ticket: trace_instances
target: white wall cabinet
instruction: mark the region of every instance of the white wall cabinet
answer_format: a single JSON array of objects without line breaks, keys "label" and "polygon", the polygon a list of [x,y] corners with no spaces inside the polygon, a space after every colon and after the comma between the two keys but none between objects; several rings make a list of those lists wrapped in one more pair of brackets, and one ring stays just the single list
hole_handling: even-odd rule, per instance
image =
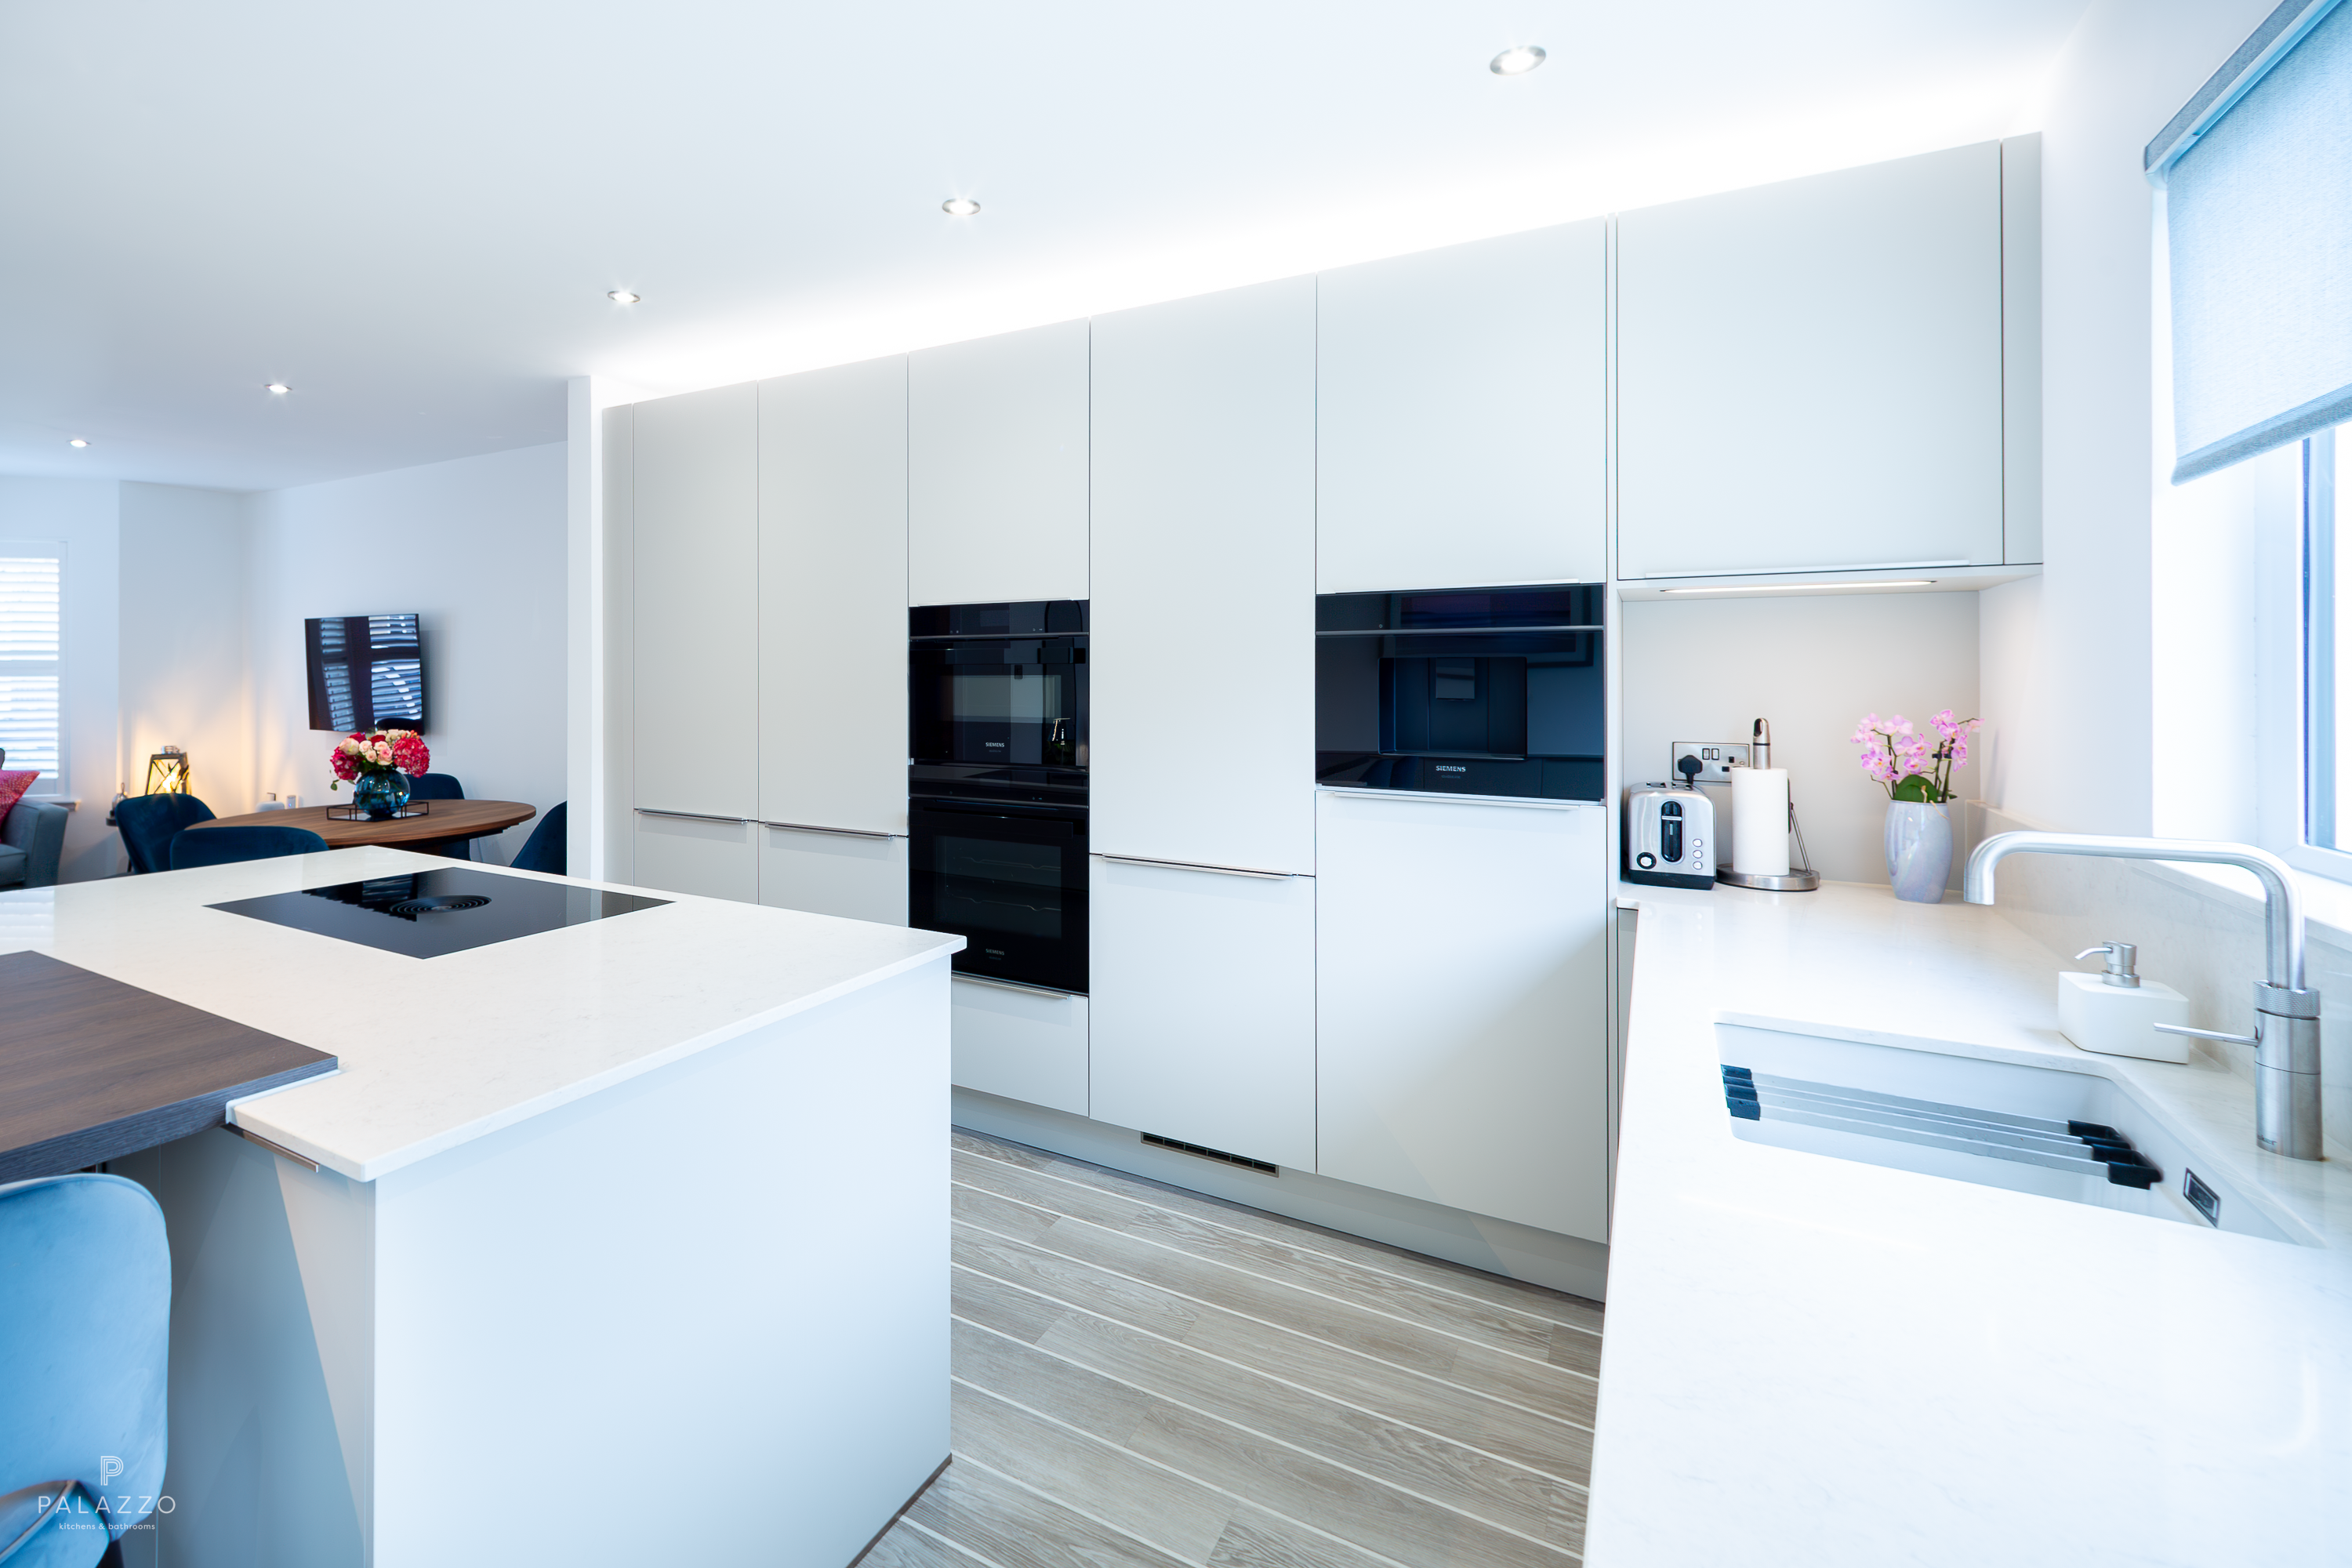
[{"label": "white wall cabinet", "polygon": [[1313,871],[1315,500],[1315,281],[1302,278],[1118,313],[1094,322],[1090,831],[1096,849],[1139,858],[1296,873]]},{"label": "white wall cabinet", "polygon": [[1596,219],[1324,272],[1318,281],[1318,592],[1330,593],[1601,580],[1606,576],[1607,223]]},{"label": "white wall cabinet", "polygon": [[634,815],[633,884],[645,888],[750,902],[759,900],[760,876],[755,824],[746,820],[682,816],[639,808]]},{"label": "white wall cabinet", "polygon": [[744,820],[757,812],[759,680],[757,400],[753,385],[740,384],[636,405],[633,445],[633,688],[634,801],[637,806]]},{"label": "white wall cabinet", "polygon": [[1619,574],[1627,578],[1992,563],[2003,561],[2002,163],[2000,143],[1985,143],[1633,212],[1618,217]]},{"label": "white wall cabinet", "polygon": [[1599,805],[1566,808],[1461,803],[1322,792],[1318,796],[1319,861],[1317,931],[1318,1171],[1324,1175],[1592,1240],[1607,1239],[1607,811]]},{"label": "white wall cabinet", "polygon": [[1083,1116],[1088,1115],[1088,997],[1021,991],[959,976],[952,984],[952,1080],[957,1086]]},{"label": "white wall cabinet", "polygon": [[769,906],[901,926],[908,923],[908,841],[904,837],[855,835],[761,826],[757,829],[760,846],[759,901]]},{"label": "white wall cabinet", "polygon": [[918,605],[1088,597],[1089,322],[1080,320],[915,353],[909,364],[908,453],[910,568],[908,603]]},{"label": "white wall cabinet", "polygon": [[1247,877],[1096,858],[1091,873],[1091,1115],[1094,1119],[1297,1169],[1316,1165],[1315,879]]},{"label": "white wall cabinet", "polygon": [[760,816],[761,822],[898,834],[906,833],[906,361],[902,355],[762,382],[759,387]]}]

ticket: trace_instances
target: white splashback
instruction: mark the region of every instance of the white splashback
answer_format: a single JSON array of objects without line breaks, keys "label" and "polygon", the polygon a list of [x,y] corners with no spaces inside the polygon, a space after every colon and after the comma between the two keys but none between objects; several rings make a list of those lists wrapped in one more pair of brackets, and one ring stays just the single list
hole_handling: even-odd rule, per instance
[{"label": "white splashback", "polygon": [[[1774,765],[1790,770],[1791,795],[1816,868],[1828,879],[1884,883],[1885,791],[1863,773],[1847,738],[1863,714],[1902,714],[1918,723],[1948,705],[1962,717],[1975,715],[1979,689],[1977,594],[1857,594],[1633,602],[1622,605],[1622,781],[1634,786],[1665,776],[1670,745],[1678,741],[1746,741],[1755,717],[1771,721]],[[1728,831],[1728,791],[1714,785],[1719,837]],[[1977,768],[1973,763],[1954,776],[1960,795],[1971,798]]]}]

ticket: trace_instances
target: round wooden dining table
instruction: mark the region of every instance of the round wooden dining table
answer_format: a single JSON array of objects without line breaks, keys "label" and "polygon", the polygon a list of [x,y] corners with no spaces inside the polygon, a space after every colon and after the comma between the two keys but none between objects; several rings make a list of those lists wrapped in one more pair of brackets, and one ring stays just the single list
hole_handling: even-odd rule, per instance
[{"label": "round wooden dining table", "polygon": [[320,835],[331,849],[372,845],[419,849],[435,844],[491,836],[536,816],[536,808],[523,802],[464,799],[410,804],[409,812],[429,803],[429,812],[382,821],[329,816],[327,806],[301,807],[220,817],[196,826],[189,831],[225,826],[273,826],[303,828]]}]

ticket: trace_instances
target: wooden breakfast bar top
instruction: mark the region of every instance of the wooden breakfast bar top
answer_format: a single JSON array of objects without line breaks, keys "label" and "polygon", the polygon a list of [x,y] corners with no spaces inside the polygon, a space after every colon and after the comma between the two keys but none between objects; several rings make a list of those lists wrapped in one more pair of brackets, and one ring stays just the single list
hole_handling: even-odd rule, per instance
[{"label": "wooden breakfast bar top", "polygon": [[226,1124],[227,1102],[336,1070],[339,1058],[34,951],[0,954],[0,1183],[60,1174]]},{"label": "wooden breakfast bar top", "polygon": [[383,821],[328,816],[329,806],[302,807],[216,818],[190,829],[195,832],[208,827],[275,826],[307,829],[320,836],[332,849],[374,846],[397,847],[490,836],[537,816],[536,807],[521,802],[465,799],[432,801],[426,813]]}]

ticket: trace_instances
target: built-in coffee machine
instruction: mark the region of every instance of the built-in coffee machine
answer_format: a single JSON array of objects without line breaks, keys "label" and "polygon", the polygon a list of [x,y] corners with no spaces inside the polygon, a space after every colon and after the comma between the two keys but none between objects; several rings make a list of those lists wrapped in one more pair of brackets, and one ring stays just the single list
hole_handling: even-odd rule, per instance
[{"label": "built-in coffee machine", "polygon": [[968,947],[951,961],[958,974],[1026,988],[1082,994],[1087,988],[1087,601],[1034,601],[913,608],[909,613],[909,924],[967,936]]}]

